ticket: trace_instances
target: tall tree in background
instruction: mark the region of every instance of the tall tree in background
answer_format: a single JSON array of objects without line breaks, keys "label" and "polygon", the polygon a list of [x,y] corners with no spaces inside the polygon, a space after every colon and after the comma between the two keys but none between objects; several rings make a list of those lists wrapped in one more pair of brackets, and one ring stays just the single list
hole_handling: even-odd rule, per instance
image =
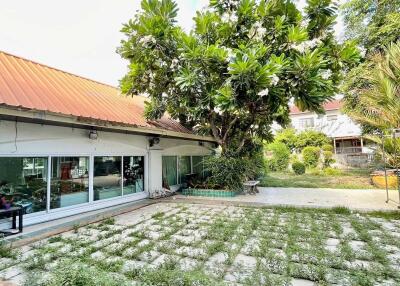
[{"label": "tall tree in background", "polygon": [[390,139],[393,129],[400,129],[400,41],[396,44],[391,44],[384,52],[376,53],[371,59],[371,68],[365,68],[360,76],[364,83],[364,85],[355,91],[358,95],[359,100],[356,106],[352,109],[348,110],[348,114],[359,122],[365,125],[381,131],[384,134],[390,137],[384,140],[381,136],[371,135],[366,137],[377,143],[378,148],[384,143],[390,166],[399,166],[400,157],[394,155],[400,151],[395,149],[400,147],[400,139]]},{"label": "tall tree in background", "polygon": [[376,125],[370,124],[368,122],[359,120],[354,114],[353,110],[359,110],[359,103],[364,100],[359,97],[364,96],[362,91],[369,87],[370,83],[366,78],[366,73],[374,68],[376,55],[378,53],[379,58],[382,51],[393,42],[400,40],[400,0],[351,0],[342,5],[341,10],[344,20],[346,38],[356,40],[357,44],[365,51],[365,57],[362,63],[351,71],[346,78],[343,86],[345,95],[345,111],[351,115],[355,120],[361,123],[364,133],[370,133],[377,129]]},{"label": "tall tree in background", "polygon": [[356,40],[359,45],[365,49],[367,55],[378,51],[382,51],[391,43],[400,40],[400,0],[349,0],[342,5],[341,10],[343,15],[346,33],[344,38]]},{"label": "tall tree in background", "polygon": [[288,104],[291,99],[303,110],[320,111],[322,103],[332,98],[338,90],[337,85],[342,79],[342,72],[358,60],[358,52],[352,43],[337,44],[332,31],[337,9],[331,0],[308,0],[304,17],[291,0],[211,0],[207,9],[197,12],[194,22],[194,28],[188,34],[176,24],[177,4],[172,0],[142,0],[140,11],[121,30],[126,36],[118,50],[121,56],[130,62],[129,71],[120,83],[122,92],[129,95],[145,94],[150,98],[146,108],[146,117],[150,120],[159,118],[166,112],[186,126],[192,127],[200,133],[213,136],[220,145],[224,156],[240,155],[255,138],[271,138],[271,124],[275,121],[283,125],[288,122],[289,109]]}]

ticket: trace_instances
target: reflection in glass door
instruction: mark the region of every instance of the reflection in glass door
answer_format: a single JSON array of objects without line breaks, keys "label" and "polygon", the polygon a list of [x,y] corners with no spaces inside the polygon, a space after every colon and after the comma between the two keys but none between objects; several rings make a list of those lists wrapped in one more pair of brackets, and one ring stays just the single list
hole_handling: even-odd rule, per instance
[{"label": "reflection in glass door", "polygon": [[123,184],[123,195],[126,195],[145,191],[144,190],[144,156],[123,156],[123,177],[124,175]]}]

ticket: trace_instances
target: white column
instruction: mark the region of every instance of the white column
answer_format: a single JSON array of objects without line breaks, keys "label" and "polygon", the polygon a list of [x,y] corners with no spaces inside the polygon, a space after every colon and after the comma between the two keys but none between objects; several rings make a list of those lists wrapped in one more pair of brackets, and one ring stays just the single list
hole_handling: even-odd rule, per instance
[{"label": "white column", "polygon": [[149,150],[148,153],[148,188],[149,192],[156,190],[161,190],[162,188],[162,151],[160,150]]},{"label": "white column", "polygon": [[51,156],[48,156],[47,169],[47,176],[46,201],[46,212],[49,212],[50,210],[51,192],[51,181],[52,167]]},{"label": "white column", "polygon": [[333,138],[334,152],[335,155],[336,153],[336,140],[337,139]]},{"label": "white column", "polygon": [[92,203],[94,199],[93,183],[94,171],[94,156],[90,156],[89,159],[89,202]]}]

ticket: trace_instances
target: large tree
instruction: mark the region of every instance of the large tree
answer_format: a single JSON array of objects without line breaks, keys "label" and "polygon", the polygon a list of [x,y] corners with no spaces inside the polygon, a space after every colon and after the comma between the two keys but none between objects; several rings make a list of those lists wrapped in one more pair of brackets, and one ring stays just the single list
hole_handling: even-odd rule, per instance
[{"label": "large tree", "polygon": [[345,34],[348,39],[354,39],[359,46],[365,51],[365,56],[362,60],[361,64],[350,71],[344,83],[343,88],[345,95],[345,111],[361,124],[364,134],[373,133],[378,127],[374,124],[360,119],[352,112],[359,110],[360,103],[365,101],[360,97],[365,95],[362,91],[370,87],[370,82],[366,78],[366,73],[374,69],[376,65],[376,57],[381,58],[381,55],[391,43],[400,40],[400,0],[350,0],[342,5],[341,10],[344,19],[345,29]]},{"label": "large tree", "polygon": [[345,29],[345,38],[354,40],[365,49],[366,53],[369,54],[379,51],[383,51],[385,47],[391,43],[400,40],[400,0],[349,0],[342,5],[341,10],[344,19]]},{"label": "large tree", "polygon": [[178,8],[174,0],[142,0],[141,9],[121,30],[126,36],[118,50],[121,56],[130,62],[128,74],[120,82],[122,92],[131,95],[144,94],[150,98],[146,110],[146,117],[150,120],[160,118],[165,112],[185,125],[203,134],[212,135],[222,148],[223,154],[240,154],[246,145],[255,138],[271,138],[271,124],[275,121],[284,125],[288,122],[289,103],[292,99],[300,109],[321,112],[322,103],[332,98],[338,90],[337,86],[342,78],[342,72],[358,60],[358,53],[353,43],[337,44],[332,30],[336,15],[336,6],[329,0],[308,0],[303,15],[291,0],[211,0],[208,7],[195,15],[193,29],[188,33],[176,24]]},{"label": "large tree", "polygon": [[[365,126],[369,126],[370,129],[379,130],[384,137],[370,134],[366,137],[377,143],[379,149],[384,144],[388,159],[388,164],[394,167],[400,165],[400,158],[399,154],[400,140],[391,138],[394,129],[400,129],[400,42],[390,45],[385,51],[377,53],[372,57],[368,68],[363,69],[359,76],[363,83],[363,85],[352,90],[353,95],[359,99],[353,108],[347,111],[350,116]],[[383,151],[378,149],[381,153]]]}]

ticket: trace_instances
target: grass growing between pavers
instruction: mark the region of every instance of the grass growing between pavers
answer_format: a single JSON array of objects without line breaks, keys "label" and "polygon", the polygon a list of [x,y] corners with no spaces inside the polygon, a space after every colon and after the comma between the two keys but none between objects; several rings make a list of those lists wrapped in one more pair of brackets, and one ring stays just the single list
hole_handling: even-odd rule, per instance
[{"label": "grass growing between pavers", "polygon": [[168,204],[169,208],[143,217],[138,223],[126,224],[116,218],[79,228],[73,231],[33,244],[3,270],[4,274],[17,265],[22,268],[26,285],[79,285],[288,285],[313,285],[400,285],[400,223],[397,212],[364,214],[354,213],[345,208],[319,209],[293,208],[289,207],[263,208]]}]

